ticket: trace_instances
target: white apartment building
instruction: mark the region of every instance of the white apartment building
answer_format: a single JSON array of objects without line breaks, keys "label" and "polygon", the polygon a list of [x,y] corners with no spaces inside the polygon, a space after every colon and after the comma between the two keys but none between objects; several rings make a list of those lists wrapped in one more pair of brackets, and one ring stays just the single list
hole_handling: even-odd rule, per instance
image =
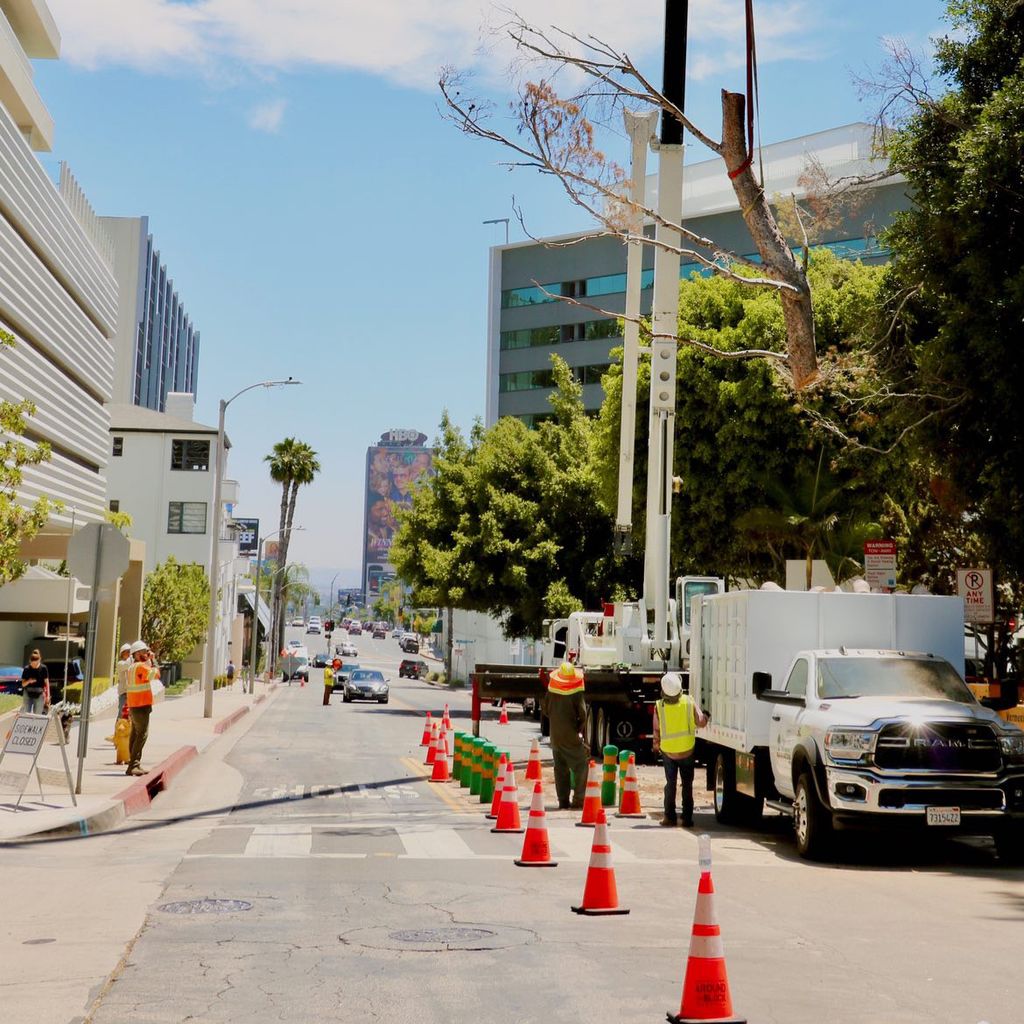
[{"label": "white apartment building", "polygon": [[[209,573],[213,511],[217,429],[194,421],[194,398],[191,394],[171,393],[166,396],[166,413],[130,404],[109,405],[110,457],[107,469],[108,508],[132,516],[131,536],[145,544],[144,570],[147,574],[171,555],[180,563],[198,563]],[[243,619],[237,614],[238,575],[249,567],[238,562],[238,544],[229,525],[224,527],[218,546],[217,584],[221,597],[219,625],[215,640],[214,664],[221,672],[230,653],[241,665]],[[222,488],[223,504],[228,511],[238,502],[238,482],[226,478]],[[199,652],[182,667],[185,675],[200,677]],[[222,513],[222,524],[230,524],[230,516]]]},{"label": "white apartment building", "polygon": [[[70,172],[62,165],[59,186],[51,181],[34,152],[52,149],[54,124],[35,86],[31,59],[56,59],[61,40],[45,0],[0,0],[0,327],[15,336],[15,348],[0,350],[0,398],[15,402],[30,398],[38,408],[28,425],[27,443],[48,442],[53,456],[46,464],[26,468],[17,499],[31,504],[42,495],[61,503],[40,535],[20,552],[27,559],[63,559],[70,529],[101,518],[106,506],[105,468],[109,443],[108,418],[104,405],[111,395],[118,299],[110,242]],[[21,608],[20,619],[0,622],[0,651],[5,659],[20,659],[23,639],[40,629],[66,603],[62,596],[54,609],[36,596],[25,604],[12,589],[5,594],[5,605]],[[107,660],[102,649],[113,642],[113,613],[102,620],[97,672],[102,675]],[[121,625],[130,633],[139,628],[135,612],[132,620]],[[55,598],[68,588],[57,580]],[[137,592],[139,580],[133,577],[128,590]]]}]

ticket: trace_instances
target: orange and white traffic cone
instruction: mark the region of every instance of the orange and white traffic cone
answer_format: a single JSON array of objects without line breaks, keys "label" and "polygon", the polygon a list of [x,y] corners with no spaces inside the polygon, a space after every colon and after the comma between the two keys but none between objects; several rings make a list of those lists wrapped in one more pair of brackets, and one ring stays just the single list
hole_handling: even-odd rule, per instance
[{"label": "orange and white traffic cone", "polygon": [[423,733],[421,740],[420,745],[426,747],[430,745],[431,739],[431,735],[432,717],[429,711],[426,714]]},{"label": "orange and white traffic cone", "polygon": [[714,909],[714,889],[710,869],[710,837],[702,835],[700,839],[702,873],[700,877],[688,958],[683,987],[681,1007],[678,1015],[667,1014],[667,1019],[673,1024],[697,1024],[713,1020],[717,1024],[746,1024],[746,1019],[734,1016],[721,936]]},{"label": "orange and white traffic cone", "polygon": [[590,760],[581,820],[576,823],[577,827],[594,827],[598,819],[598,812],[602,806],[600,790],[601,776],[600,770],[595,761]]},{"label": "orange and white traffic cone", "polygon": [[435,756],[430,782],[449,782],[450,776],[448,753],[447,734],[443,729],[438,732],[437,744],[435,748]]},{"label": "orange and white traffic cone", "polygon": [[590,861],[581,905],[572,907],[573,912],[584,915],[621,915],[630,913],[629,909],[619,907],[616,882],[611,857],[611,848],[608,837],[607,820],[603,807],[599,807]]},{"label": "orange and white traffic cone", "polygon": [[533,781],[540,781],[542,778],[542,770],[540,745],[538,739],[534,738],[531,743],[529,758],[524,777],[524,780]]},{"label": "orange and white traffic cone", "polygon": [[504,700],[502,700],[498,725],[508,725],[509,723],[508,711]]},{"label": "orange and white traffic cone", "polygon": [[497,771],[496,784],[490,808],[486,816],[488,819],[497,820],[503,795],[505,781],[508,764],[508,758],[503,751],[500,755]]},{"label": "orange and white traffic cone", "polygon": [[429,744],[426,753],[424,765],[433,765],[436,759],[439,729],[438,731],[438,722],[431,722],[431,734]]},{"label": "orange and white traffic cone", "polygon": [[449,705],[445,702],[443,710],[442,723],[446,731],[447,730],[452,730],[452,725],[449,710]]},{"label": "orange and white traffic cone", "polygon": [[518,791],[515,778],[514,764],[507,760],[501,800],[495,825],[491,830],[492,832],[521,833],[525,831],[521,825],[518,801]]},{"label": "orange and white traffic cone", "polygon": [[528,825],[520,858],[513,861],[517,866],[538,867],[556,867],[558,862],[551,860],[550,847],[546,822],[542,784],[538,781],[535,785],[528,820]]},{"label": "orange and white traffic cone", "polygon": [[642,811],[638,783],[635,756],[630,753],[627,766],[625,780],[621,795],[620,806],[615,816],[622,818],[645,818],[646,816]]}]

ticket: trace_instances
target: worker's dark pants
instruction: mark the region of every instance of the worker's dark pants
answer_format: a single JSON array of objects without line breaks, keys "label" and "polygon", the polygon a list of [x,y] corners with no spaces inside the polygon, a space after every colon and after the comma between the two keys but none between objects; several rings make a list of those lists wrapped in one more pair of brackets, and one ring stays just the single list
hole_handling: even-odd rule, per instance
[{"label": "worker's dark pants", "polygon": [[559,806],[566,806],[570,804],[570,789],[573,793],[572,806],[579,808],[583,806],[587,777],[589,758],[589,750],[581,740],[574,744],[552,746],[555,786]]},{"label": "worker's dark pants", "polygon": [[148,736],[151,709],[150,705],[142,707],[129,708],[129,714],[131,726],[129,745],[129,761],[128,772],[141,766],[142,752]]},{"label": "worker's dark pants", "polygon": [[676,803],[677,777],[682,781],[682,818],[685,823],[692,823],[693,815],[693,787],[695,760],[693,755],[681,760],[675,760],[663,754],[663,759],[666,782],[664,789],[664,816],[672,821],[676,820]]},{"label": "worker's dark pants", "polygon": [[333,685],[325,685],[324,690],[323,702],[323,706],[328,706],[333,692]]}]

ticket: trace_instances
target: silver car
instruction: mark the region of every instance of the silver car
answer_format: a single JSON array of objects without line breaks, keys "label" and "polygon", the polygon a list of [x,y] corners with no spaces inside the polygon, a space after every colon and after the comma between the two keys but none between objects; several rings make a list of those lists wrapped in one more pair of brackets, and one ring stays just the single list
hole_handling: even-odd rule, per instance
[{"label": "silver car", "polygon": [[356,700],[372,700],[382,704],[387,704],[389,699],[389,682],[380,671],[367,669],[353,669],[345,680],[343,692],[343,702],[347,703]]}]

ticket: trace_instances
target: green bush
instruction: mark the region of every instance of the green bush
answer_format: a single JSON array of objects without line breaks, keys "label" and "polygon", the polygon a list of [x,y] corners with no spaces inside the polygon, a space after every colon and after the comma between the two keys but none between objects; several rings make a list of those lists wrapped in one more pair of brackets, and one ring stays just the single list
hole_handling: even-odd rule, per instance
[{"label": "green bush", "polygon": [[20,695],[6,695],[0,695],[0,714],[1,714],[19,707],[23,701]]},{"label": "green bush", "polygon": [[229,686],[231,684],[225,675],[219,675],[214,677],[213,683],[213,687],[215,691],[218,689]]},{"label": "green bush", "polygon": [[[84,684],[80,682],[71,683],[65,688],[64,699],[67,703],[81,704]],[[112,687],[113,681],[110,677],[94,677],[91,689],[91,698],[94,699]]]}]

